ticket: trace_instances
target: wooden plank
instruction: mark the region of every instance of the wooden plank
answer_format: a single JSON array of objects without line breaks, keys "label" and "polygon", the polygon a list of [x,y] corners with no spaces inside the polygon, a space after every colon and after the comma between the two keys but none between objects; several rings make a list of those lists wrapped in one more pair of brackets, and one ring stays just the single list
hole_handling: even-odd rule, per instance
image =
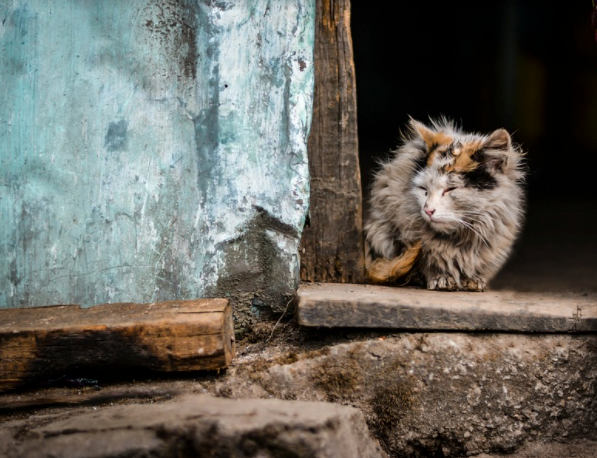
[{"label": "wooden plank", "polygon": [[314,58],[315,62],[315,83],[312,126],[308,144],[309,167],[311,188],[309,222],[303,233],[301,261],[301,279],[305,281],[362,282],[364,271],[362,224],[362,199],[358,151],[355,70],[354,66],[352,41],[350,31],[350,0],[317,0]]},{"label": "wooden plank", "polygon": [[412,288],[396,288],[370,285],[304,284],[298,290],[298,322],[304,326],[373,328],[382,328],[429,331],[487,331],[568,333],[597,331],[597,294],[585,295],[570,293],[525,293],[506,291],[491,291],[480,293],[431,291]]},{"label": "wooden plank", "polygon": [[226,299],[203,299],[145,304],[109,304],[83,309],[75,305],[0,310],[0,390],[14,387],[28,381],[36,380],[69,370],[107,366],[141,367],[159,371],[186,371],[219,369],[229,365],[235,353],[234,336],[231,307]]}]

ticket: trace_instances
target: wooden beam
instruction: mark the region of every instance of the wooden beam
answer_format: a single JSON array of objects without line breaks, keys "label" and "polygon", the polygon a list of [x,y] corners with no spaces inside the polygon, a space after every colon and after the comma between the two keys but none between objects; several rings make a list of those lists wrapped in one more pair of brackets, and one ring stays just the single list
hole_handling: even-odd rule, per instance
[{"label": "wooden beam", "polygon": [[491,291],[479,293],[430,291],[422,289],[360,285],[311,284],[301,286],[298,292],[298,322],[304,326],[371,328],[381,328],[428,331],[484,331],[568,333],[597,331],[597,294],[590,296],[572,293],[522,293],[507,291]]},{"label": "wooden beam", "polygon": [[203,300],[175,301],[146,304],[109,304],[83,309],[75,305],[0,310],[0,390],[12,388],[29,381],[38,380],[71,371],[108,366],[138,367],[167,372],[220,369],[229,365],[235,353],[234,336],[231,308],[226,299],[201,299]]},{"label": "wooden beam", "polygon": [[362,225],[362,199],[358,153],[355,70],[350,29],[350,0],[316,0],[315,63],[315,84],[312,127],[308,143],[309,167],[311,182],[309,221],[302,238],[301,277],[302,281],[353,282],[362,281],[364,272]]}]

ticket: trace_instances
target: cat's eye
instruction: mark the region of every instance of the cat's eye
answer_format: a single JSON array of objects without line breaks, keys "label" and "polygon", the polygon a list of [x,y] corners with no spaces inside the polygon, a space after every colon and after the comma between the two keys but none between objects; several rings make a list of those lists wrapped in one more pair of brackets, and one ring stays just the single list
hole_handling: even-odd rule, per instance
[{"label": "cat's eye", "polygon": [[448,188],[443,191],[442,195],[446,195],[445,194],[455,190],[458,188],[454,187],[450,187],[452,188]]},{"label": "cat's eye", "polygon": [[420,189],[424,191],[425,193],[426,196],[427,194],[427,190],[426,188],[422,186],[418,186],[418,189]]}]

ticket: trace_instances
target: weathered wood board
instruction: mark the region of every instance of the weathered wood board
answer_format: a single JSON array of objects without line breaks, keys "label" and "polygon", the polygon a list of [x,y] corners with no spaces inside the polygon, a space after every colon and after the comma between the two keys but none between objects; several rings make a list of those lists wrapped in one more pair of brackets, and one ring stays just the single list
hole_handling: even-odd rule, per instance
[{"label": "weathered wood board", "polygon": [[597,332],[597,295],[585,295],[570,293],[525,293],[506,291],[491,291],[479,293],[430,291],[422,289],[349,284],[303,284],[298,291],[298,322],[304,326],[372,328],[436,331],[485,331],[569,333],[574,332]]},{"label": "weathered wood board", "polygon": [[314,55],[315,67],[315,85],[311,133],[308,142],[309,170],[311,177],[311,190],[309,216],[309,225],[305,228],[301,244],[301,280],[306,281],[320,281],[350,283],[363,281],[364,269],[362,226],[362,199],[358,149],[356,95],[356,83],[350,23],[350,0],[317,0]]},{"label": "weathered wood board", "polygon": [[235,353],[234,333],[231,307],[226,299],[204,299],[144,304],[112,304],[83,309],[76,305],[0,310],[0,390],[15,387],[25,382],[71,370],[113,366],[139,367],[168,372],[219,369],[229,365]]}]

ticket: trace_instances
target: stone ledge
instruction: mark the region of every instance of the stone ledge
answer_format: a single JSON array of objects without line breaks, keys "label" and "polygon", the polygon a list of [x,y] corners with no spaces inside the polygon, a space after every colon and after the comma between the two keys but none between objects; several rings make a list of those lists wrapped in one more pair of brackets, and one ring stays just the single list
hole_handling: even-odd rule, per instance
[{"label": "stone ledge", "polygon": [[[289,353],[260,362],[253,357],[239,357],[224,378],[215,382],[212,393],[235,398],[258,397],[334,402],[358,407],[365,413],[370,429],[391,456],[419,458],[434,456],[461,457],[482,454],[511,454],[531,443],[574,443],[580,441],[596,441],[597,405],[595,394],[597,387],[597,336],[585,334],[449,333],[377,333],[366,340],[337,344],[301,353]],[[521,452],[517,457],[532,457]]]},{"label": "stone ledge", "polygon": [[315,327],[331,327],[378,328],[433,331],[491,331],[561,333],[597,332],[597,299],[594,295],[569,293],[525,293],[506,291],[491,291],[479,293],[430,291],[422,289],[378,286],[370,285],[313,283],[301,285],[298,291],[297,319],[300,325]]},{"label": "stone ledge", "polygon": [[[163,420],[171,422],[162,430],[154,414],[163,411],[153,406],[137,406],[141,401],[180,407],[179,398],[167,402],[169,395],[203,392],[234,399],[269,398],[303,401],[330,401],[357,407],[364,413],[371,432],[391,455],[418,458],[437,456],[456,458],[479,455],[484,458],[561,458],[558,451],[567,448],[581,458],[589,458],[596,442],[597,406],[597,334],[422,333],[333,331],[296,327],[288,323],[280,326],[286,337],[275,334],[271,341],[242,346],[232,365],[218,375],[194,375],[192,379],[173,380],[169,378],[105,387],[106,391],[57,388],[0,394],[5,405],[21,402],[29,414],[20,409],[0,413],[0,457],[19,458],[27,455],[8,454],[18,440],[19,448],[31,440],[38,440],[46,425],[78,426],[83,423],[62,423],[65,419],[82,418],[82,412],[116,415],[123,410],[147,407],[143,421],[131,422],[136,432],[130,439],[153,441],[155,428],[163,432],[163,447],[171,447],[182,437],[190,437],[181,424],[198,425],[184,410],[175,422],[169,414]],[[56,408],[47,401],[58,396],[58,403],[80,406]],[[95,437],[86,430],[75,436],[80,439]],[[283,403],[279,406],[301,405],[308,410],[312,404]],[[299,427],[289,426],[301,434],[310,434]],[[295,345],[288,344],[289,334],[294,334]],[[190,405],[198,419],[202,411]],[[116,411],[106,404],[121,404]],[[215,424],[225,427],[226,422],[223,418]],[[68,442],[64,434],[59,441]]]},{"label": "stone ledge", "polygon": [[363,413],[356,408],[326,403],[256,399],[236,400],[216,398],[206,395],[189,395],[173,402],[157,405],[132,405],[100,408],[96,411],[71,416],[65,420],[49,421],[24,433],[23,425],[16,422],[0,431],[0,455],[12,458],[47,457],[59,456],[63,458],[98,458],[144,456],[160,457],[183,456],[269,457],[278,456],[291,456],[297,458],[325,458],[338,456],[360,458],[378,458],[385,456],[374,439],[369,434]]}]

